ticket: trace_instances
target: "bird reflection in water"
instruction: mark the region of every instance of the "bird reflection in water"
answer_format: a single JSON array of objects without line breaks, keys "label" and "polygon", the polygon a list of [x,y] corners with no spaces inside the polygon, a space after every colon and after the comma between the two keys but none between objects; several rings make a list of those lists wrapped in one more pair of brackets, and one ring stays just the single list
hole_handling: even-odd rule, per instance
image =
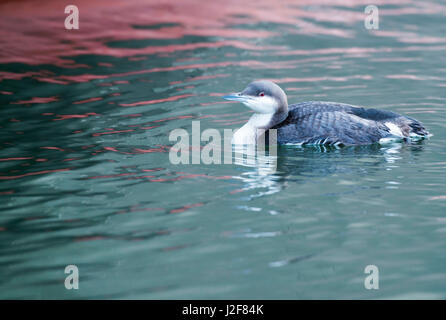
[{"label": "bird reflection in water", "polygon": [[338,148],[327,146],[266,146],[264,150],[259,150],[254,146],[233,146],[233,163],[250,169],[232,178],[242,180],[245,184],[239,191],[249,191],[248,200],[277,193],[284,189],[290,181],[303,184],[307,183],[309,179],[320,178],[338,174],[344,176],[373,175],[384,170],[391,170],[398,167],[397,162],[403,159],[415,157],[423,150],[423,142],[409,144],[395,143],[387,145],[378,145]]}]

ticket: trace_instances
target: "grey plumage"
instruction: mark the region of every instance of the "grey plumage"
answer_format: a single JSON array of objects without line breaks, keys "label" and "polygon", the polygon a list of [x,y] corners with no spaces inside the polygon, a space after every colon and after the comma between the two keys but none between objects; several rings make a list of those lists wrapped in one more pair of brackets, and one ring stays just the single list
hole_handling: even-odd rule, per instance
[{"label": "grey plumage", "polygon": [[405,138],[414,135],[422,137],[429,135],[421,123],[414,119],[400,115],[396,113],[388,111],[375,109],[368,109],[345,104],[329,102],[320,102],[311,101],[290,105],[288,117],[282,122],[272,127],[272,129],[277,129],[277,139],[279,144],[295,143],[304,144],[345,145],[361,145],[377,143],[380,139],[394,136],[386,123],[393,123],[400,129]]},{"label": "grey plumage", "polygon": [[260,81],[255,81],[249,84],[240,94],[246,96],[258,96],[262,92],[267,96],[273,97],[278,100],[278,104],[280,108],[277,112],[285,111],[288,104],[287,97],[284,91],[276,84],[270,81],[264,80],[258,80]]}]

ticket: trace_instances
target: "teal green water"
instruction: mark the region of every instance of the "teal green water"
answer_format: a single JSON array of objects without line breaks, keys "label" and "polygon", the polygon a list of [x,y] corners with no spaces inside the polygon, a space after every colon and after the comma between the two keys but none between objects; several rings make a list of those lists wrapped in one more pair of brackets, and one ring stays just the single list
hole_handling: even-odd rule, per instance
[{"label": "teal green water", "polygon": [[[13,33],[0,45],[0,298],[87,299],[413,299],[446,299],[446,147],[444,141],[446,133],[446,3],[406,1],[380,5],[380,30],[365,30],[363,6],[319,5],[317,1],[300,5],[262,1],[249,2],[241,7],[233,2],[200,5],[195,0],[160,4],[136,1],[131,5],[118,1],[103,11],[89,2],[80,2],[80,31],[63,30],[63,7],[46,8],[22,24],[27,13],[16,4],[0,4],[3,30]],[[310,100],[334,101],[391,110],[419,119],[434,136],[422,143],[325,150],[281,146],[271,164],[172,164],[169,160],[169,133],[178,127],[191,131],[193,121],[200,121],[201,129],[232,129],[240,127],[252,114],[242,105],[223,102],[221,95],[240,90],[255,78],[275,79],[287,93],[289,103]],[[65,266],[73,264],[79,267],[79,290],[65,290]],[[364,286],[366,265],[379,267],[379,290],[367,290]]]}]

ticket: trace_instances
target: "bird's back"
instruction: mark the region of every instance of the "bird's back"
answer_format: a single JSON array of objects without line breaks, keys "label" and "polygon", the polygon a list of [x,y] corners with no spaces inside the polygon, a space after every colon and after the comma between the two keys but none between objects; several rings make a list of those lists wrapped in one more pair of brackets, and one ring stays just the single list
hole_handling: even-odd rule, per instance
[{"label": "bird's back", "polygon": [[346,104],[329,102],[319,102],[311,101],[290,105],[288,117],[282,122],[271,129],[277,129],[277,138],[279,144],[315,144],[338,145],[347,145],[370,144],[378,142],[384,138],[393,137],[408,138],[414,136],[425,137],[428,133],[420,122],[408,117],[402,116],[396,113],[388,111],[369,108],[358,107]]}]

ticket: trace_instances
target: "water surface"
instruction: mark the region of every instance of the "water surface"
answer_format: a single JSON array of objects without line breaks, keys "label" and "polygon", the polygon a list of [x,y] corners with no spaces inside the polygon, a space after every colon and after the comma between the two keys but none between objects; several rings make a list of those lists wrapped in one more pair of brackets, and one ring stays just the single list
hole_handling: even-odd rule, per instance
[{"label": "water surface", "polygon": [[[364,2],[324,1],[240,1],[89,1],[76,1],[80,11],[80,30],[64,30],[64,4],[50,0],[36,6],[31,0],[0,3],[0,298],[63,299],[95,298],[142,299],[327,299],[446,298],[446,181],[445,176],[446,94],[446,4],[441,1],[374,1],[380,11],[379,31],[364,28]],[[289,147],[279,147],[277,159],[267,163],[214,165],[172,165],[169,160],[169,132],[180,127],[190,132],[192,121],[200,120],[201,128],[234,129],[244,124],[251,114],[244,106],[223,101],[221,95],[240,90],[254,79],[273,79],[287,92],[289,103],[310,100],[334,101],[391,110],[419,119],[435,135],[428,141],[411,145],[402,144],[329,150]],[[375,264],[380,270],[380,290],[364,289],[364,267]],[[64,268],[72,263],[80,267],[80,290],[66,290]]]}]

